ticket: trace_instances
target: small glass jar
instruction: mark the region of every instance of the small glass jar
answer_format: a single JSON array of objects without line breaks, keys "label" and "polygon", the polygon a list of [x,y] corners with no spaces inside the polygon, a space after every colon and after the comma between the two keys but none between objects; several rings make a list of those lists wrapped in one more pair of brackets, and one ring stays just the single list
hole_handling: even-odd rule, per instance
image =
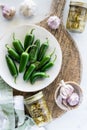
[{"label": "small glass jar", "polygon": [[52,118],[47,106],[47,105],[42,92],[40,92],[32,96],[25,99],[25,103],[27,110],[28,108],[29,113],[33,119],[35,123],[39,126],[44,126],[45,125],[52,120]]},{"label": "small glass jar", "polygon": [[69,31],[75,32],[79,32],[79,33],[83,32],[86,24],[87,16],[87,3],[72,1],[71,0],[70,5],[69,14],[68,15],[66,27]]}]

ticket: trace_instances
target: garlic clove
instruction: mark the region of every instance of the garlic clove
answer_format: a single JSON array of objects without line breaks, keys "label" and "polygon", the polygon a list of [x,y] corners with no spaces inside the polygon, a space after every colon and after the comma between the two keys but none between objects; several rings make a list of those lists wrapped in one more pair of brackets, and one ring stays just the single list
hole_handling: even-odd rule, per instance
[{"label": "garlic clove", "polygon": [[79,104],[80,98],[78,94],[76,93],[72,93],[72,95],[67,99],[67,103],[71,106],[75,106]]},{"label": "garlic clove", "polygon": [[67,105],[67,101],[68,100],[64,99],[63,98],[62,103],[69,111],[70,108],[68,104]]},{"label": "garlic clove", "polygon": [[14,7],[10,7],[3,5],[2,8],[2,14],[5,18],[9,20],[12,19],[16,12]]},{"label": "garlic clove", "polygon": [[62,97],[59,95],[56,100],[56,103],[60,106],[62,106]]},{"label": "garlic clove", "polygon": [[58,29],[59,25],[60,25],[60,21],[59,17],[55,16],[51,16],[48,20],[47,22],[49,27],[52,29],[54,29],[54,30]]},{"label": "garlic clove", "polygon": [[59,106],[61,109],[66,111],[69,110],[68,104],[67,107],[64,103],[63,105],[63,100],[61,96],[60,95],[56,98],[56,102],[57,106]]},{"label": "garlic clove", "polygon": [[71,85],[63,83],[65,82],[63,81],[61,81],[60,96],[64,99],[67,99],[74,91],[74,89]]}]

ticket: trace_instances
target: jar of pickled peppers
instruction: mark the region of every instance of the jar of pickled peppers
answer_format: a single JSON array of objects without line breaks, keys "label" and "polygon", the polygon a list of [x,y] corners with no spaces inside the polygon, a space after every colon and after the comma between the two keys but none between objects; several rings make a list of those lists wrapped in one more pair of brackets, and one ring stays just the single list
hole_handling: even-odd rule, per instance
[{"label": "jar of pickled peppers", "polygon": [[79,32],[80,33],[84,31],[87,19],[87,3],[82,2],[78,1],[71,1],[70,3],[70,7],[68,16],[67,20],[66,27],[69,31],[75,32]]},{"label": "jar of pickled peppers", "polygon": [[38,93],[25,99],[25,105],[29,113],[33,119],[36,124],[36,125],[40,126],[44,126],[45,125],[52,120],[51,114],[48,109],[46,102],[43,95],[42,91]]}]

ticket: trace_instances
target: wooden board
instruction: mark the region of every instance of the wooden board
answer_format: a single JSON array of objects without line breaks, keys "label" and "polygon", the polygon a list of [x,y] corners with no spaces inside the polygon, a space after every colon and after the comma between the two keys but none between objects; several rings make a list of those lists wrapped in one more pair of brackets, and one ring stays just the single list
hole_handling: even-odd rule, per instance
[{"label": "wooden board", "polygon": [[[47,88],[43,89],[43,90],[45,97],[46,100],[49,108],[51,112],[53,118],[56,118],[64,114],[66,112],[62,111],[60,108],[59,109],[55,103],[54,99],[54,95],[56,88],[57,88],[60,81],[60,80],[64,79],[64,81],[76,81],[74,82],[80,83],[81,77],[81,64],[79,52],[74,41],[64,27],[62,23],[61,24],[58,30],[54,31],[50,29],[47,25],[47,19],[49,18],[46,18],[46,19],[39,23],[37,24],[45,28],[49,31],[55,36],[59,43],[61,47],[62,51],[63,58],[62,61],[62,66],[61,70],[59,74],[53,83],[48,86]],[[60,17],[62,20],[62,16],[65,3],[65,0],[53,0],[53,3],[52,3],[50,15],[56,15]],[[20,94],[25,96],[27,95],[29,96],[33,94],[34,93],[25,93],[14,90],[14,95],[18,95]]]}]

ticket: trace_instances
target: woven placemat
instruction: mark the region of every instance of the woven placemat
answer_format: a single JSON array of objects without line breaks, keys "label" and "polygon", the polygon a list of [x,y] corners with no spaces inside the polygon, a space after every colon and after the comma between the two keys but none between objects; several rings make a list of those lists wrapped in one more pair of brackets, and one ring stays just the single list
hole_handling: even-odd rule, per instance
[{"label": "woven placemat", "polygon": [[[75,41],[74,41],[66,30],[62,23],[60,25],[59,29],[55,31],[50,29],[47,25],[47,19],[49,18],[46,18],[46,19],[39,23],[37,24],[45,28],[49,31],[55,36],[59,43],[61,47],[63,57],[62,61],[62,65],[61,70],[59,74],[53,83],[48,86],[47,88],[43,89],[44,94],[49,108],[52,114],[52,117],[55,118],[56,118],[64,114],[66,112],[62,111],[60,108],[59,109],[55,103],[54,99],[54,95],[56,88],[57,88],[60,81],[60,80],[64,79],[64,81],[74,81],[78,83],[80,83],[81,77],[81,66],[80,55],[75,43]],[[65,0],[53,0],[51,8],[50,15],[56,15],[60,17],[62,20],[62,12],[64,8],[65,2]],[[15,90],[14,91],[14,95],[20,95],[18,94],[26,96],[27,95],[32,95],[32,93],[25,93]]]}]

